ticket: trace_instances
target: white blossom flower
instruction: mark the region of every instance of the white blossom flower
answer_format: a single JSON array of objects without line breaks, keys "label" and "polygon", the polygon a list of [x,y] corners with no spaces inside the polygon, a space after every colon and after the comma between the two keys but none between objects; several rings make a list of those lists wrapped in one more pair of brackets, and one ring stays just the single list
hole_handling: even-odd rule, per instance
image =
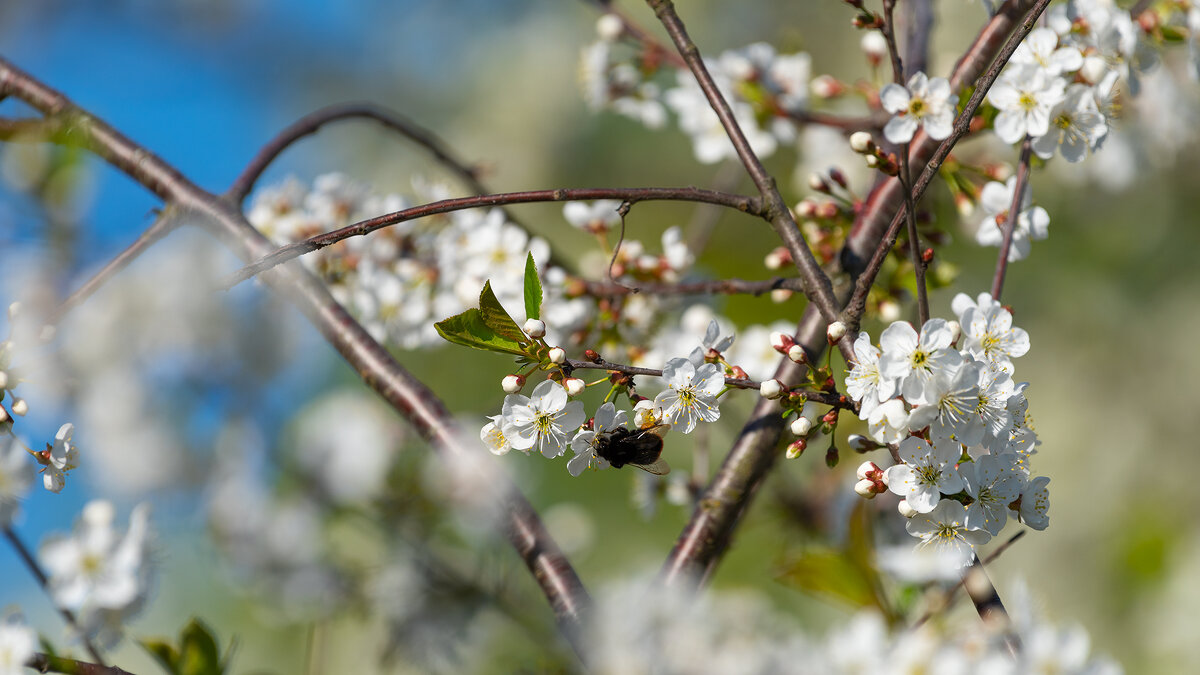
[{"label": "white blossom flower", "polygon": [[963,363],[958,369],[947,373],[938,373],[930,381],[926,389],[927,403],[914,408],[909,419],[909,429],[918,430],[930,426],[930,436],[936,440],[952,438],[962,444],[972,445],[980,442],[984,434],[983,424],[976,412],[976,405],[979,399],[979,385],[981,365],[972,361]]},{"label": "white blossom flower", "polygon": [[951,304],[952,310],[958,318],[960,325],[965,324],[964,317],[967,310],[973,308],[978,308],[983,312],[994,306],[999,307],[1001,304],[993,300],[991,294],[987,292],[982,292],[974,300],[965,293],[958,293],[953,299]]},{"label": "white blossom flower", "polygon": [[16,615],[9,615],[0,625],[0,675],[23,675],[29,672],[26,667],[26,663],[33,657],[36,651],[37,639],[36,633],[31,629],[23,624]]},{"label": "white blossom flower", "polygon": [[908,421],[909,415],[905,408],[903,400],[896,397],[873,407],[867,417],[869,433],[872,439],[882,444],[897,443],[909,436]]},{"label": "white blossom flower", "polygon": [[1046,134],[1049,128],[1051,110],[1063,100],[1066,83],[1061,77],[1050,76],[1040,67],[1018,65],[1007,67],[988,93],[988,101],[1000,111],[994,121],[995,132],[1003,142],[1011,144],[1021,141],[1026,135],[1037,137]]},{"label": "white blossom flower", "polygon": [[919,336],[913,327],[906,322],[895,322],[881,333],[882,354],[879,359],[879,370],[883,377],[897,381],[901,394],[910,404],[917,405],[927,403],[926,390],[934,375],[939,373],[948,374],[962,363],[962,356],[951,348],[953,332],[945,320],[937,318],[926,321]]},{"label": "white blossom flower", "polygon": [[1012,359],[1026,354],[1030,347],[1029,337],[1026,331],[1012,325],[1012,314],[1002,306],[996,305],[987,309],[969,308],[964,312],[962,323],[964,339],[962,349],[977,359],[989,363],[1002,370],[1012,372]]},{"label": "white blossom flower", "polygon": [[698,367],[687,358],[676,358],[668,361],[663,370],[663,379],[669,388],[658,394],[654,400],[655,406],[662,409],[662,418],[673,425],[682,425],[684,434],[693,432],[698,421],[713,422],[719,418],[720,412],[716,397],[725,386],[723,372],[718,364],[704,363]]},{"label": "white blossom flower", "polygon": [[969,562],[973,553],[972,546],[985,544],[991,538],[986,530],[968,528],[965,523],[966,515],[966,507],[954,500],[942,500],[929,513],[919,513],[907,521],[906,530],[912,535],[922,540],[918,546],[950,551],[960,556],[962,560]]},{"label": "white blossom flower", "polygon": [[1037,28],[1031,32],[1017,48],[1010,60],[1010,64],[1038,67],[1044,70],[1048,76],[1058,76],[1078,70],[1083,66],[1083,55],[1078,47],[1069,45],[1058,47],[1059,35],[1051,28]]},{"label": "white blossom flower", "polygon": [[564,205],[563,214],[568,223],[575,227],[589,232],[602,233],[620,224],[621,218],[618,212],[621,202],[616,200],[599,200],[589,204],[582,202],[568,202]]},{"label": "white blossom flower", "polygon": [[975,501],[967,507],[966,524],[970,528],[987,530],[993,536],[998,535],[1007,521],[1009,506],[1020,494],[1026,477],[1016,469],[1015,456],[1011,455],[986,455],[960,467],[966,491]]},{"label": "white blossom flower", "polygon": [[60,492],[65,485],[66,473],[78,466],[78,448],[72,443],[73,429],[73,424],[67,423],[62,425],[56,434],[54,443],[50,451],[49,460],[43,471],[44,485],[46,489],[56,493]]},{"label": "white blossom flower", "polygon": [[85,505],[72,536],[51,535],[42,543],[40,557],[47,571],[49,592],[58,606],[75,612],[86,633],[92,634],[139,608],[149,588],[151,571],[147,554],[149,530],[148,505],[142,504],[134,508],[130,516],[130,527],[122,538],[113,530],[114,508],[108,501],[96,500]]},{"label": "white blossom flower", "polygon": [[1032,479],[1027,483],[1021,496],[1020,513],[1021,521],[1035,530],[1044,530],[1049,524],[1048,510],[1049,506],[1049,494],[1048,489],[1049,477],[1042,476]]},{"label": "white blossom flower", "polygon": [[[985,185],[981,193],[980,202],[987,216],[976,232],[976,239],[979,244],[987,246],[999,246],[1003,244],[1004,232],[1001,226],[1011,218],[1010,210],[1016,178],[1012,177],[1004,184],[994,181]],[[1024,259],[1030,253],[1032,240],[1042,240],[1048,237],[1049,215],[1042,207],[1028,208],[1031,199],[1030,186],[1026,183],[1008,257],[1010,262]]]},{"label": "white blossom flower", "polygon": [[[502,431],[503,417],[500,415],[488,417],[489,422],[483,426],[480,432],[480,438],[491,453],[498,456],[502,456],[508,453],[512,448]],[[528,448],[524,452],[529,453]]]},{"label": "white blossom flower", "polygon": [[894,395],[896,388],[896,380],[882,377],[879,368],[880,350],[872,344],[868,333],[860,332],[854,344],[855,360],[852,368],[846,377],[845,387],[852,399],[861,403],[860,412],[860,419],[868,419],[873,409]]},{"label": "white blossom flower", "polygon": [[910,77],[906,87],[893,83],[884,86],[880,93],[880,102],[884,110],[894,115],[885,126],[884,135],[891,143],[905,143],[911,141],[919,126],[923,126],[931,139],[940,140],[949,137],[953,131],[953,124],[958,96],[952,93],[949,82],[944,78],[928,79],[924,72],[917,72]]},{"label": "white blossom flower", "polygon": [[11,524],[18,509],[18,503],[27,493],[34,477],[33,461],[20,442],[13,439],[0,440],[0,528],[7,527]]},{"label": "white blossom flower", "polygon": [[598,469],[603,469],[609,467],[609,462],[596,454],[596,447],[602,435],[626,424],[627,413],[623,410],[617,411],[613,403],[607,401],[597,411],[593,419],[593,429],[579,431],[571,441],[571,447],[575,455],[568,463],[567,467],[572,476],[578,476],[590,466],[594,466]]},{"label": "white blossom flower", "polygon": [[547,379],[537,386],[530,397],[518,394],[506,395],[503,406],[501,431],[513,448],[525,451],[535,448],[548,458],[558,457],[565,453],[568,442],[567,435],[580,427],[585,420],[583,403],[579,401],[568,401],[568,396],[561,384]]},{"label": "white blossom flower", "polygon": [[1072,84],[1066,91],[1065,98],[1050,111],[1050,123],[1048,132],[1036,138],[1031,147],[1041,159],[1050,159],[1057,149],[1067,161],[1074,163],[1083,160],[1089,151],[1096,150],[1108,132],[1108,126],[1104,116],[1100,113],[1092,88],[1082,84]]},{"label": "white blossom flower", "polygon": [[928,513],[939,503],[942,493],[953,494],[963,489],[962,479],[954,465],[962,457],[959,443],[943,443],[932,445],[920,438],[910,437],[900,442],[899,455],[904,462],[888,468],[884,473],[884,480],[890,491],[905,499],[918,513]]}]

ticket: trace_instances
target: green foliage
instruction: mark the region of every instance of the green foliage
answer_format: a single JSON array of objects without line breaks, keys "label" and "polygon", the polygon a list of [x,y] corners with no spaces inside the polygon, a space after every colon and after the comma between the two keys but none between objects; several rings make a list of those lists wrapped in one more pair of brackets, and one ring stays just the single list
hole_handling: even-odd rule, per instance
[{"label": "green foliage", "polygon": [[524,279],[524,300],[526,316],[530,319],[540,319],[540,310],[543,299],[543,292],[535,262],[530,251],[527,258]]},{"label": "green foliage", "polygon": [[152,639],[142,640],[141,644],[167,672],[173,675],[223,675],[228,668],[229,653],[223,659],[220,654],[217,642],[209,628],[194,616],[179,634],[178,648],[165,639]]}]

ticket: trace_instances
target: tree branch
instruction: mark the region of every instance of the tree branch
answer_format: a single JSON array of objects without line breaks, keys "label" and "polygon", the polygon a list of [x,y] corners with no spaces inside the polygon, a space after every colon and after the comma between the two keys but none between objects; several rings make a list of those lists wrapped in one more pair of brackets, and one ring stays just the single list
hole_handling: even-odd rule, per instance
[{"label": "tree branch", "polygon": [[[484,456],[477,443],[464,441],[444,404],[430,390],[412,376],[341,307],[317,279],[293,264],[264,276],[264,282],[295,304],[366,382],[438,450],[450,457]],[[272,244],[248,223],[232,203],[196,186],[169,164],[70,102],[67,98],[0,58],[0,96],[14,95],[48,116],[63,115],[76,122],[76,131],[91,150],[166,201],[199,216],[203,224],[244,260],[258,259],[274,250]],[[493,472],[486,478],[500,493],[506,534],[554,610],[559,628],[580,657],[585,658],[581,627],[591,601],[578,576],[533,509],[507,478]]]},{"label": "tree branch", "polygon": [[434,134],[398,114],[379,106],[368,103],[352,103],[326,107],[304,116],[283,130],[262,148],[233,183],[224,195],[239,205],[243,203],[258,179],[271,163],[288,147],[305,137],[316,133],[326,125],[335,122],[357,119],[372,120],[401,135],[427,150],[434,158],[457,176],[469,188],[478,195],[490,192],[479,181],[479,169],[457,159],[446,143]]},{"label": "tree branch", "polygon": [[[3,533],[25,565],[33,575],[42,589],[50,596],[49,581],[44,571],[12,527],[6,526]],[[100,667],[104,667],[104,659],[95,645],[80,626],[74,613],[69,609],[59,606],[51,596],[51,601],[65,621],[78,635],[83,643],[86,650],[91,657]]]},{"label": "tree branch", "polygon": [[493,194],[447,199],[383,215],[280,247],[241,269],[226,280],[226,286],[230,287],[301,255],[320,249],[354,236],[362,236],[383,228],[414,219],[466,209],[525,203],[575,201],[609,199],[632,203],[643,201],[687,201],[714,204],[753,214],[759,213],[758,199],[745,196],[690,188],[592,188],[541,190]]},{"label": "tree branch", "polygon": [[1013,237],[1019,222],[1019,218],[1022,207],[1022,197],[1028,182],[1032,149],[1032,138],[1027,135],[1021,146],[1013,196],[1007,219],[1003,224],[1003,239],[996,265],[991,292],[993,300],[998,302],[1003,288]]},{"label": "tree branch", "polygon": [[568,292],[571,293],[573,282],[581,285],[577,294],[595,297],[617,297],[641,293],[658,296],[667,295],[705,295],[722,294],[726,295],[743,294],[759,296],[774,290],[783,289],[803,293],[803,280],[797,277],[776,277],[771,279],[756,281],[736,279],[712,280],[672,283],[637,282],[631,286],[613,282],[576,280],[567,282]]},{"label": "tree branch", "polygon": [[41,673],[54,672],[72,675],[134,675],[116,666],[109,666],[50,655],[43,653],[37,653],[24,665]]}]

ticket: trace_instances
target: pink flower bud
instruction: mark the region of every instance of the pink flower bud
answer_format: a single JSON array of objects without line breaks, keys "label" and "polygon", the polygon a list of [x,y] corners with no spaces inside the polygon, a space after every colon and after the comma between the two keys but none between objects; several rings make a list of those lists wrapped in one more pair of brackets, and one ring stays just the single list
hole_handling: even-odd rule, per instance
[{"label": "pink flower bud", "polygon": [[860,496],[869,499],[873,499],[878,494],[875,490],[875,483],[869,480],[864,479],[857,482],[854,487],[855,492]]},{"label": "pink flower bud", "polygon": [[773,348],[780,353],[786,354],[794,343],[793,337],[785,333],[779,331],[771,332],[770,339]]},{"label": "pink flower bud", "polygon": [[807,442],[805,438],[800,438],[788,445],[785,455],[787,459],[794,459],[798,457],[803,453],[807,446]]},{"label": "pink flower bud", "polygon": [[788,350],[787,355],[789,359],[796,363],[807,363],[807,356],[803,347],[798,344],[793,344]]},{"label": "pink flower bud", "polygon": [[861,480],[865,480],[871,478],[875,474],[880,472],[880,469],[874,462],[868,461],[860,465],[855,475]]},{"label": "pink flower bud", "polygon": [[836,321],[828,325],[827,330],[827,338],[830,344],[834,344],[841,340],[845,335],[847,331],[846,325],[840,321]]}]

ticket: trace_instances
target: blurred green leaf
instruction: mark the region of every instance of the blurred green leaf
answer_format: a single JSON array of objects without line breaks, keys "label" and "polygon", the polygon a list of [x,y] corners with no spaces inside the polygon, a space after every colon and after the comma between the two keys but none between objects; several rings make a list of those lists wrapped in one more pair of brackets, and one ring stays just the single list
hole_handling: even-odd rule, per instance
[{"label": "blurred green leaf", "polygon": [[804,591],[844,602],[858,608],[877,607],[875,592],[870,581],[847,553],[822,547],[814,547],[801,553],[785,563],[780,580]]},{"label": "blurred green leaf", "polygon": [[162,666],[165,671],[174,675],[178,675],[177,663],[178,659],[178,653],[173,646],[164,640],[156,639],[145,639],[140,641],[141,646]]},{"label": "blurred green leaf", "polygon": [[528,255],[525,269],[524,288],[524,300],[526,316],[530,319],[540,319],[540,309],[543,299],[543,292],[535,262],[531,252]]},{"label": "blurred green leaf", "polygon": [[167,672],[173,675],[223,675],[226,669],[226,664],[222,662],[217,642],[208,626],[194,616],[180,632],[178,649],[165,640],[159,639],[142,640],[141,644]]}]

